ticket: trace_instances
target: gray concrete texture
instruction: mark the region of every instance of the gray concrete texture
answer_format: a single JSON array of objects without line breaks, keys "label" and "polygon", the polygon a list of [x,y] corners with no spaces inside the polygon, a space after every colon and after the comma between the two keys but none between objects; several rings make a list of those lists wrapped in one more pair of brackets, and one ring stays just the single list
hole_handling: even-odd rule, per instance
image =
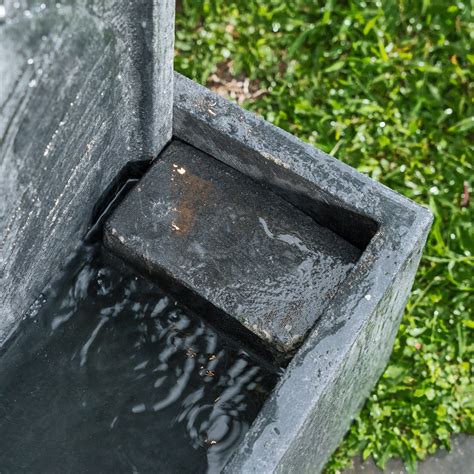
[{"label": "gray concrete texture", "polygon": [[0,344],[6,339],[60,265],[71,256],[80,244],[90,222],[95,204],[126,162],[151,159],[158,153],[171,137],[172,89],[173,80],[172,63],[174,27],[174,4],[173,0],[101,1],[9,1],[5,2],[6,20],[0,26]]}]

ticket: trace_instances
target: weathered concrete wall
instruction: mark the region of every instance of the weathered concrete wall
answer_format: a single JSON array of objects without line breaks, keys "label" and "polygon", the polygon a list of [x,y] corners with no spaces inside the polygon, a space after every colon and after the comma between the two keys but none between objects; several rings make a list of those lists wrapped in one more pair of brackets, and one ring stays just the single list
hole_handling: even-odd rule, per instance
[{"label": "weathered concrete wall", "polygon": [[173,135],[266,185],[319,222],[360,247],[362,254],[347,278],[339,287],[290,363],[244,439],[224,469],[228,473],[319,473],[332,452],[337,447],[345,432],[386,365],[432,220],[432,214],[427,210],[324,153],[316,149],[182,76],[176,75],[173,126]]},{"label": "weathered concrete wall", "polygon": [[153,158],[171,137],[172,89],[173,79],[172,66],[174,19],[174,4],[172,0],[103,1],[83,0],[62,2],[50,1],[6,1],[7,21],[0,27],[0,345],[50,279],[79,244],[89,224],[94,205],[121,168],[128,162]]}]

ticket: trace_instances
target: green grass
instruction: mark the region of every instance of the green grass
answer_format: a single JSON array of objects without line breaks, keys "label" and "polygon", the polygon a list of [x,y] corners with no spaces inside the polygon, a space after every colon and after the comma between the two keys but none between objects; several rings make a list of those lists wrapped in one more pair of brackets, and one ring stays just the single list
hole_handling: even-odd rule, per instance
[{"label": "green grass", "polygon": [[201,83],[226,88],[229,83],[238,89],[232,96],[244,101],[245,107],[353,166],[362,172],[432,209],[435,220],[389,365],[343,442],[327,466],[327,472],[336,472],[346,466],[354,455],[372,456],[381,468],[390,457],[401,457],[412,472],[416,469],[416,461],[448,444],[452,433],[473,432],[473,388],[474,230],[473,208],[465,190],[473,181],[474,116],[473,97],[474,35],[473,4],[448,1],[331,1],[321,2],[306,0],[183,0],[177,14],[176,69]]}]

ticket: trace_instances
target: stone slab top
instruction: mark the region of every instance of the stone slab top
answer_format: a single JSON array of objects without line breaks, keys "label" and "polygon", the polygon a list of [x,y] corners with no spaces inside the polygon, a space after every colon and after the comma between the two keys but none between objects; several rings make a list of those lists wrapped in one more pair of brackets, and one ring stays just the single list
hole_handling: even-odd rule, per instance
[{"label": "stone slab top", "polygon": [[270,351],[287,354],[296,349],[319,317],[360,256],[359,250],[328,229],[319,225],[315,221],[269,189],[205,153],[175,139],[159,157],[144,177],[123,201],[105,225],[104,241],[107,248],[136,267],[155,277],[164,277],[208,302],[222,314],[236,320],[241,327],[257,336]]}]

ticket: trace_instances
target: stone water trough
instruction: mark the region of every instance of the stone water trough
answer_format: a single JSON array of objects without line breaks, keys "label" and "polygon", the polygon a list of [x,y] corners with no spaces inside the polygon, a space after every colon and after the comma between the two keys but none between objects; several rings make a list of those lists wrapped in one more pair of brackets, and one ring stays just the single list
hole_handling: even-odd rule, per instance
[{"label": "stone water trough", "polygon": [[[282,368],[281,377],[245,437],[223,469],[224,473],[319,472],[335,449],[387,363],[433,217],[429,211],[172,70],[174,5],[170,0],[37,2],[32,0],[5,3],[6,17],[0,27],[0,308],[0,344],[5,342],[56,271],[91,234],[102,239],[105,249],[188,303],[215,325]],[[132,184],[111,206],[110,201],[126,181]]]}]

